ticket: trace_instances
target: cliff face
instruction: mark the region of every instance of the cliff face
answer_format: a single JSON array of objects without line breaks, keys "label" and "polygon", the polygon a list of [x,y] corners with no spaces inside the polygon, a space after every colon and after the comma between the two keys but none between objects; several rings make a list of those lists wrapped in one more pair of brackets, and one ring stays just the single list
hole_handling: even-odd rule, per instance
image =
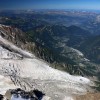
[{"label": "cliff face", "polygon": [[[8,26],[2,25],[0,25],[0,35],[4,38],[10,41],[19,46],[21,46],[22,43],[26,44],[27,39],[26,38],[26,34],[25,34],[20,30],[16,28]],[[21,44],[20,45],[20,43],[21,43]]]}]

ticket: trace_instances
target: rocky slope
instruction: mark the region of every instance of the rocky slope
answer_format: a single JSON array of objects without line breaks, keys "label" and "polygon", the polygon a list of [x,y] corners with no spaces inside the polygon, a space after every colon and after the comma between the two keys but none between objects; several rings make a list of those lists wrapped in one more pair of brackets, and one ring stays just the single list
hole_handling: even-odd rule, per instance
[{"label": "rocky slope", "polygon": [[100,35],[93,37],[82,43],[80,47],[78,48],[82,51],[83,51],[86,56],[92,61],[98,63],[100,63]]}]

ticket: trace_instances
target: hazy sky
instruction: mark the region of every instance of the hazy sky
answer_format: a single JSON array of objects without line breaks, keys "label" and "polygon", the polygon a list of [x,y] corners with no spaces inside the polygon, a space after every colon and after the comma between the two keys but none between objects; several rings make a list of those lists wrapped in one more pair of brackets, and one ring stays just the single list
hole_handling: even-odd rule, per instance
[{"label": "hazy sky", "polygon": [[100,11],[100,0],[0,0],[0,9],[99,9]]}]

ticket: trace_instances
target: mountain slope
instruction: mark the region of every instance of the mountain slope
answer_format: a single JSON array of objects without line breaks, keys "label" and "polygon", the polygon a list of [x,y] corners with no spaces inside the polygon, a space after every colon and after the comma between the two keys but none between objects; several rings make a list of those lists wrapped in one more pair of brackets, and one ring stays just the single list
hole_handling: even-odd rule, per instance
[{"label": "mountain slope", "polygon": [[[83,54],[79,50],[75,49],[74,50],[74,46],[76,49],[76,47],[78,48],[84,41],[89,40],[87,39],[91,37],[91,34],[87,31],[76,26],[72,26],[68,27],[56,25],[47,25],[43,26],[40,26],[35,29],[32,30],[27,33],[29,34],[32,39],[32,41],[36,42],[42,45],[43,46],[44,46],[55,53],[55,54],[60,55],[56,57],[58,58],[59,56],[59,63],[60,61],[63,68],[64,66],[64,70],[69,72],[71,74],[90,75],[93,76],[93,75],[95,68],[95,64],[91,63],[88,59],[85,58]],[[56,69],[56,66],[55,67]]]},{"label": "mountain slope", "polygon": [[[32,54],[26,51],[19,48],[15,45],[9,41],[5,39],[1,36],[0,37],[0,71],[0,75],[2,75],[8,78],[10,78],[15,85],[19,86],[25,90],[36,89],[40,89],[38,90],[42,91],[53,100],[62,100],[66,98],[68,95],[68,97],[72,95],[73,94],[79,94],[77,95],[83,94],[88,92],[86,91],[91,91],[90,86],[94,85],[93,84],[89,79],[79,76],[73,76],[69,74],[52,68],[45,62],[34,56],[34,54]],[[4,34],[6,33],[2,31],[3,35]]]},{"label": "mountain slope", "polygon": [[79,48],[82,52],[83,51],[86,56],[92,61],[98,63],[100,63],[100,36],[96,36],[94,37],[93,37],[88,40],[84,42],[83,42]]},{"label": "mountain slope", "polygon": [[[37,29],[36,30],[34,34],[33,31],[30,35],[30,33],[27,34],[16,28],[11,27],[2,25],[0,27],[0,33],[2,37],[12,42],[17,46],[23,49],[29,50],[29,51],[33,53],[38,57],[42,59],[43,59],[51,64],[54,68],[66,71],[70,73],[71,74],[73,74],[85,76],[95,76],[97,71],[95,64],[91,63],[88,59],[87,60],[84,56],[80,51],[73,48],[67,46],[66,40],[68,40],[68,39],[65,38],[69,38],[69,42],[70,41],[72,41],[71,37],[76,36],[77,41],[78,40],[77,36],[82,37],[84,33],[85,34],[87,35],[83,37],[85,38],[88,37],[88,33],[87,32],[83,30],[82,32],[83,33],[76,33],[75,35],[74,31],[72,32],[70,26],[67,30],[67,28],[62,26],[60,31],[60,26],[50,26],[44,27]],[[75,28],[71,28],[77,30],[75,31],[78,32],[82,30],[82,29],[79,28],[75,26],[71,26]],[[70,32],[73,34],[74,35],[70,35]],[[69,33],[65,33],[65,32],[69,32]],[[62,33],[62,34],[59,33],[63,32]],[[66,34],[68,35],[65,35]],[[30,36],[31,35],[33,36]],[[59,36],[60,35],[62,36]]]}]

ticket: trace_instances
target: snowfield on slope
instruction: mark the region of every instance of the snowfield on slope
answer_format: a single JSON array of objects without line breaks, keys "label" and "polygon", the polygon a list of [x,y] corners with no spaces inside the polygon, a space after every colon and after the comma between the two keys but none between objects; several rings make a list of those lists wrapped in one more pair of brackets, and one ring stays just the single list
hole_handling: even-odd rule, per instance
[{"label": "snowfield on slope", "polygon": [[[68,98],[72,99],[71,98],[70,95],[77,94],[83,94],[87,93],[87,91],[91,90],[90,87],[90,86],[94,84],[88,79],[84,77],[78,76],[74,76],[69,74],[65,72],[60,71],[52,68],[46,63],[44,61],[37,58],[32,54],[26,51],[22,50],[16,46],[4,39],[0,36],[0,73],[2,77],[0,77],[1,82],[0,85],[0,93],[4,92],[5,91],[9,88],[10,89],[11,87],[9,82],[7,82],[8,85],[3,84],[4,80],[2,78],[3,76],[8,79],[11,79],[14,85],[18,86],[25,90],[37,89],[43,92],[49,97],[52,99],[50,100],[69,100]],[[12,50],[10,51],[5,49],[3,46]],[[22,57],[23,57],[23,59],[19,59]],[[14,86],[13,88],[15,88]]]}]

